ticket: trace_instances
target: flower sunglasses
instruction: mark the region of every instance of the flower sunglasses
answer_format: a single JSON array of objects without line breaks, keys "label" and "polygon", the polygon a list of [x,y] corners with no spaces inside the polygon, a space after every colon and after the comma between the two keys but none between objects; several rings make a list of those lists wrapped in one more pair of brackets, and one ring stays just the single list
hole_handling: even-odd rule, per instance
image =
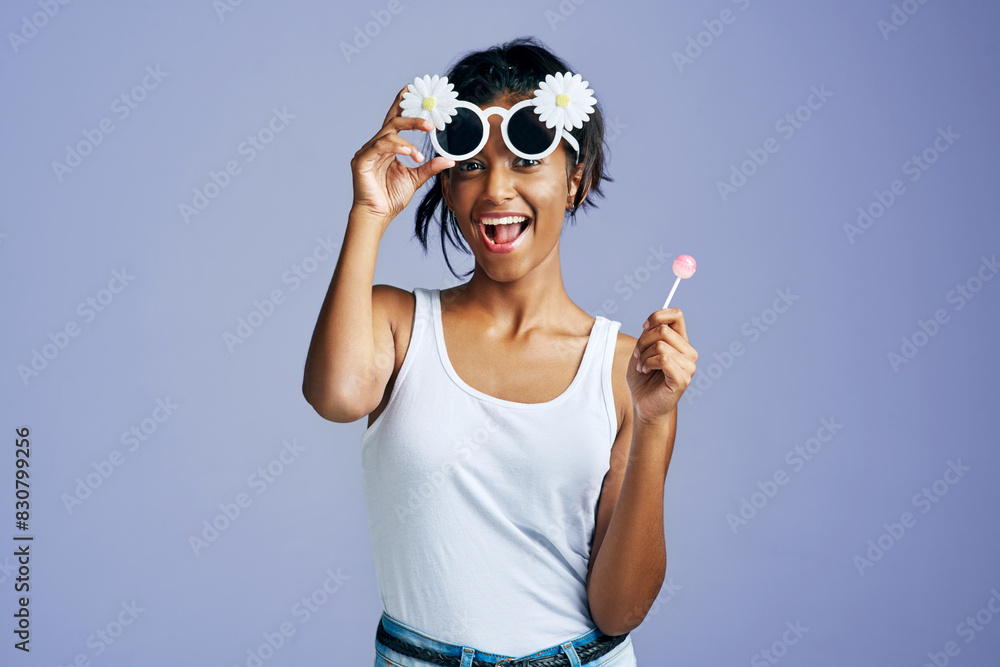
[{"label": "flower sunglasses", "polygon": [[593,92],[579,74],[567,73],[547,74],[534,93],[534,97],[517,103],[507,109],[495,106],[483,110],[478,106],[459,99],[447,77],[432,76],[417,77],[407,88],[400,103],[403,117],[420,117],[432,121],[436,130],[429,135],[438,154],[456,161],[464,160],[480,152],[488,141],[491,115],[496,114],[502,116],[501,133],[505,144],[516,155],[525,159],[540,159],[552,153],[562,138],[576,151],[576,164],[580,161],[579,143],[568,133],[571,128],[581,128],[595,110]]}]

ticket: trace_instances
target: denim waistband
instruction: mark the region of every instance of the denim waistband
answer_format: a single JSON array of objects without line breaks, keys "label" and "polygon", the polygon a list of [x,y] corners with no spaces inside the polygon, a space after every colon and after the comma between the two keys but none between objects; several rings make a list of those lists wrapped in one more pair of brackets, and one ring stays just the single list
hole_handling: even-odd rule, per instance
[{"label": "denim waistband", "polygon": [[628,634],[613,636],[604,635],[596,628],[573,639],[524,656],[516,657],[482,651],[474,648],[439,641],[391,617],[383,611],[376,634],[376,641],[397,652],[434,664],[455,667],[578,667],[604,655],[627,638]]}]

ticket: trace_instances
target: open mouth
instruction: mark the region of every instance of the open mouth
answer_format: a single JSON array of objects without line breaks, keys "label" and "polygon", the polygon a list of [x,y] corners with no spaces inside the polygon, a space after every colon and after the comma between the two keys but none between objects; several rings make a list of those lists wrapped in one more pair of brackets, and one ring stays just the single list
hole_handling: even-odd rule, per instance
[{"label": "open mouth", "polygon": [[513,249],[515,242],[519,240],[530,225],[532,219],[520,216],[504,218],[480,219],[479,226],[483,236],[491,250],[504,251]]}]

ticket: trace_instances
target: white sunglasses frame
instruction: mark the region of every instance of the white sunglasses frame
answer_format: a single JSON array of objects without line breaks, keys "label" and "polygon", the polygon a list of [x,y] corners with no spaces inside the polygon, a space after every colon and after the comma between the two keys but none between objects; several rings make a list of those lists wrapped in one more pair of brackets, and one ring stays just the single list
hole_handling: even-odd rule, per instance
[{"label": "white sunglasses frame", "polygon": [[[536,154],[527,154],[517,149],[509,138],[507,128],[511,117],[525,106],[535,106],[535,98],[520,101],[508,109],[497,106],[490,107],[485,110],[474,104],[461,100],[455,100],[452,104],[456,107],[468,108],[478,116],[484,129],[483,136],[479,144],[470,152],[460,155],[455,155],[443,150],[438,141],[436,128],[430,132],[432,144],[439,155],[458,161],[467,159],[479,153],[488,142],[490,130],[489,116],[500,115],[503,119],[500,130],[505,144],[517,156],[526,159],[541,159],[551,154],[557,147],[561,139],[565,139],[570,146],[575,149],[577,155],[576,164],[580,163],[580,152],[579,145],[575,138],[565,131],[562,125],[557,126],[552,144],[543,152]],[[452,119],[449,115],[446,125]]]}]

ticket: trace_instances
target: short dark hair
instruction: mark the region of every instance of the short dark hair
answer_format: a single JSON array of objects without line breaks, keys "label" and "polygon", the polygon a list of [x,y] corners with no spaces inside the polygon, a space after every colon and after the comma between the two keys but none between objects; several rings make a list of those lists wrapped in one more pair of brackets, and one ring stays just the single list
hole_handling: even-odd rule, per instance
[{"label": "short dark hair", "polygon": [[[529,98],[546,75],[570,71],[578,73],[555,55],[537,38],[529,36],[517,38],[485,50],[466,53],[445,75],[460,99],[479,105],[502,98]],[[603,117],[599,101],[593,105],[595,110],[581,128],[574,128],[571,133],[580,145],[580,161],[583,166],[582,178],[569,215],[574,224],[578,207],[596,207],[590,195],[604,197],[601,187],[602,180],[614,181],[605,171]],[[462,278],[455,271],[448,258],[445,242],[446,236],[452,245],[466,254],[471,254],[455,218],[443,198],[440,172],[418,205],[415,221],[415,234],[427,255],[427,240],[430,221],[438,214],[442,253],[449,269],[456,278]],[[576,159],[575,151],[561,141],[567,156],[567,179]],[[423,152],[431,160],[436,153],[427,135]]]}]

